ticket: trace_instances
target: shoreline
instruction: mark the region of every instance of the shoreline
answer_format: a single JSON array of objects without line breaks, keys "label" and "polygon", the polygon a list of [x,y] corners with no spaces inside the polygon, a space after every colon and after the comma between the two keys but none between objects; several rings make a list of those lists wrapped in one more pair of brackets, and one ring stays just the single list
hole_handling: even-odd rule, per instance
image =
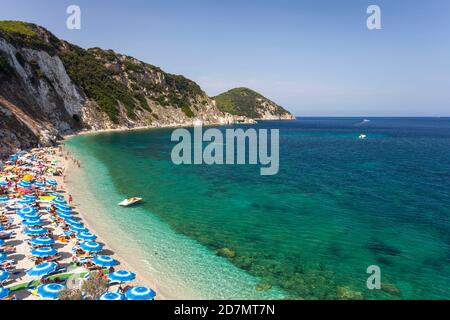
[{"label": "shoreline", "polygon": [[75,171],[82,171],[83,167],[78,167],[74,164],[73,159],[77,160],[72,153],[67,150],[63,144],[62,147],[62,153],[69,152],[67,161],[63,156],[51,155],[50,159],[59,161],[65,168],[60,184],[67,194],[68,195],[72,195],[74,200],[73,206],[79,217],[89,230],[90,229],[98,238],[96,242],[103,243],[106,249],[110,249],[112,253],[111,256],[120,262],[119,266],[136,274],[136,278],[135,282],[139,285],[147,286],[153,288],[157,293],[155,300],[165,300],[168,298],[163,295],[159,287],[155,285],[155,280],[143,275],[137,268],[135,268],[133,263],[129,263],[123,256],[119,254],[107,239],[109,237],[104,235],[101,231],[99,233],[99,228],[95,227],[95,224],[89,216],[89,212],[79,209],[83,206],[79,201],[79,196],[72,183],[71,182],[73,175],[80,174]]}]

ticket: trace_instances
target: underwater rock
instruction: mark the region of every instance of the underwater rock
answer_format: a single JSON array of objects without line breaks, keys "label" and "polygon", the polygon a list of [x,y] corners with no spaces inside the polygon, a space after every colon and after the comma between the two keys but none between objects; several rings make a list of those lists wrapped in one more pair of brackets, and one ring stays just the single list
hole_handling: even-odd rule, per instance
[{"label": "underwater rock", "polygon": [[363,294],[360,292],[352,290],[350,287],[344,286],[338,286],[337,289],[337,295],[338,299],[345,300],[360,300],[364,299]]},{"label": "underwater rock", "polygon": [[272,288],[272,285],[268,283],[260,283],[256,286],[256,290],[259,291],[264,291],[268,290]]},{"label": "underwater rock", "polygon": [[381,286],[381,290],[389,294],[396,296],[401,296],[401,292],[399,288],[397,288],[394,284],[388,283],[382,283]]},{"label": "underwater rock", "polygon": [[220,256],[223,256],[231,259],[235,257],[236,255],[236,253],[232,250],[228,248],[224,247],[226,248],[222,248],[217,251]]}]

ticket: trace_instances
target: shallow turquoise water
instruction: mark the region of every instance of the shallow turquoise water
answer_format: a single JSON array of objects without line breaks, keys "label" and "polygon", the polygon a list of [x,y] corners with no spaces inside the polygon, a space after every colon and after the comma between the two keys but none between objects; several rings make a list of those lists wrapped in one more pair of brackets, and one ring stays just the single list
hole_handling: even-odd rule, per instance
[{"label": "shallow turquoise water", "polygon": [[[188,238],[201,245],[185,247],[191,250],[204,250],[202,270],[196,273],[191,262],[177,264],[176,273],[198,277],[210,265],[211,279],[217,279],[224,269],[234,270],[232,265],[217,257],[227,251],[227,260],[244,273],[233,272],[223,285],[191,284],[201,290],[208,290],[207,298],[215,297],[336,299],[345,291],[369,299],[426,299],[449,298],[450,272],[450,119],[399,119],[375,118],[368,122],[353,118],[307,118],[289,122],[262,122],[254,128],[280,128],[280,173],[275,176],[260,176],[258,166],[174,166],[169,157],[174,143],[170,142],[171,130],[166,129],[78,136],[67,142],[90,172],[91,186],[102,198],[113,196],[113,201],[132,195],[144,196],[145,200],[131,221],[111,209],[109,218],[125,232],[129,228],[131,236],[141,240],[140,245],[145,248],[146,232],[158,222],[186,238],[169,237],[174,243]],[[370,265],[380,265],[386,290],[367,290],[366,285],[366,268]],[[254,289],[258,283],[273,286],[271,290],[261,292]],[[239,296],[232,291],[224,294],[226,283],[245,294]],[[368,139],[362,142],[357,138],[360,133],[368,134]],[[170,260],[172,252],[165,252],[165,259]],[[180,261],[182,257],[174,252],[174,258]],[[97,187],[95,181],[101,181],[102,188]],[[152,259],[159,259],[148,249]],[[95,168],[101,165],[105,172]]]}]

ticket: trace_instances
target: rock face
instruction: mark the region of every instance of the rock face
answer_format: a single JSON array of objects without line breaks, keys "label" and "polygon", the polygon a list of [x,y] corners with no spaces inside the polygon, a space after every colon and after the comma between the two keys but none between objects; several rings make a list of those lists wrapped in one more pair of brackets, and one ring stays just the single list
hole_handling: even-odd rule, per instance
[{"label": "rock face", "polygon": [[293,115],[283,108],[260,94],[248,88],[235,88],[219,95],[214,98],[216,105],[221,111],[238,116],[245,116],[249,118],[260,120],[287,120],[296,119]]},{"label": "rock face", "polygon": [[[240,112],[228,113],[220,109],[212,99],[194,82],[182,76],[166,73],[159,68],[130,57],[107,50],[96,48],[86,50],[57,38],[47,30],[37,25],[14,21],[0,21],[0,156],[11,152],[16,148],[24,148],[34,146],[38,144],[47,145],[51,144],[62,135],[75,133],[83,129],[95,130],[146,127],[189,126],[201,120],[205,125],[214,124],[229,124],[237,121],[252,123],[252,117]],[[278,108],[262,100],[264,107],[263,118],[270,118],[272,110],[278,115]]]}]

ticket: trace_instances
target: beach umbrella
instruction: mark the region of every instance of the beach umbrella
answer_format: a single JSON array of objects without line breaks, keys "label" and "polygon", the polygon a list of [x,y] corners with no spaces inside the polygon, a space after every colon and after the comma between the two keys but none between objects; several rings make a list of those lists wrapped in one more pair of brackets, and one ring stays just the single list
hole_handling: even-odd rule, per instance
[{"label": "beach umbrella", "polygon": [[37,288],[37,295],[45,299],[57,299],[59,295],[60,292],[65,288],[63,285],[54,283],[49,283],[51,284],[42,285]]},{"label": "beach umbrella", "polygon": [[53,196],[59,199],[64,199],[64,196],[58,193],[52,193],[48,195]]},{"label": "beach umbrella", "polygon": [[10,200],[11,199],[7,196],[0,196],[0,202],[6,202]]},{"label": "beach umbrella", "polygon": [[57,198],[52,201],[52,202],[58,205],[67,205],[67,202],[63,199],[65,198]]},{"label": "beach umbrella", "polygon": [[134,280],[136,276],[134,273],[124,270],[118,270],[109,274],[108,277],[109,280],[115,282],[127,282],[132,281]]},{"label": "beach umbrella", "polygon": [[145,287],[140,286],[136,286],[131,288],[126,292],[125,297],[129,300],[153,300],[156,295],[156,294],[152,289]]},{"label": "beach umbrella", "polygon": [[37,213],[38,211],[37,209],[30,207],[24,207],[17,211],[18,214],[21,215],[25,215]]},{"label": "beach umbrella", "polygon": [[6,288],[2,287],[0,287],[0,299],[3,299],[8,297],[10,292],[10,290]]},{"label": "beach umbrella", "polygon": [[33,204],[36,201],[32,200],[30,200],[22,199],[18,201],[17,204],[20,205],[25,206]]},{"label": "beach umbrella", "polygon": [[88,232],[88,229],[82,225],[72,225],[69,230],[75,232],[79,233],[82,232]]},{"label": "beach umbrella", "polygon": [[17,184],[19,186],[17,187],[27,188],[25,189],[31,188],[32,185],[31,182],[22,180]]},{"label": "beach umbrella", "polygon": [[0,246],[3,246],[5,243],[6,242],[2,239],[0,239]]},{"label": "beach umbrella", "polygon": [[85,251],[93,253],[95,253],[99,252],[103,250],[103,246],[96,242],[91,241],[87,241],[80,244],[80,248]]},{"label": "beach umbrella", "polygon": [[26,195],[25,196],[24,194],[23,199],[27,200],[31,200],[36,201],[37,199],[38,198],[34,195],[28,194]]},{"label": "beach umbrella", "polygon": [[2,282],[8,279],[10,274],[9,273],[8,271],[1,269],[0,270],[0,282]]},{"label": "beach umbrella", "polygon": [[122,294],[114,292],[108,292],[104,294],[100,297],[100,300],[107,301],[111,301],[124,300],[124,296]]},{"label": "beach umbrella", "polygon": [[37,213],[34,213],[30,214],[20,215],[23,220],[31,220],[39,218],[39,214]]},{"label": "beach umbrella", "polygon": [[30,253],[34,256],[41,257],[45,257],[55,255],[57,252],[57,250],[53,248],[49,247],[44,247],[40,248],[34,249]]},{"label": "beach umbrella", "polygon": [[45,229],[38,227],[27,228],[23,233],[26,235],[43,235],[47,233],[48,231]]},{"label": "beach umbrella", "polygon": [[69,219],[73,217],[73,215],[72,214],[64,213],[58,213],[58,215],[57,216],[63,219]]},{"label": "beach umbrella", "polygon": [[45,276],[55,271],[58,265],[54,262],[46,262],[41,264],[40,264],[30,269],[25,273],[30,276],[36,276],[40,277]]},{"label": "beach umbrella", "polygon": [[35,183],[31,186],[38,188],[42,188],[46,187],[46,184],[45,184],[41,182],[37,182]]},{"label": "beach umbrella", "polygon": [[80,221],[72,217],[70,218],[66,218],[65,223],[71,226],[75,226],[82,227],[83,225]]},{"label": "beach umbrella", "polygon": [[56,207],[56,212],[59,213],[72,213],[72,209],[70,208],[62,208]]},{"label": "beach umbrella", "polygon": [[93,263],[98,266],[103,267],[109,267],[114,266],[118,264],[118,261],[108,256],[99,256],[92,259],[92,261]]},{"label": "beach umbrella", "polygon": [[47,180],[46,183],[51,186],[57,186],[58,183],[54,180]]},{"label": "beach umbrella", "polygon": [[94,235],[88,232],[81,232],[76,235],[76,236],[78,239],[86,241],[92,241],[97,239],[97,236]]},{"label": "beach umbrella", "polygon": [[0,181],[0,185],[1,187],[5,187],[9,185],[8,183],[4,181]]},{"label": "beach umbrella", "polygon": [[39,218],[33,218],[35,219],[23,220],[22,223],[24,226],[38,226],[43,224],[43,221]]},{"label": "beach umbrella", "polygon": [[7,260],[7,255],[3,253],[0,253],[0,262],[3,262]]},{"label": "beach umbrella", "polygon": [[55,243],[55,240],[49,237],[38,237],[30,240],[30,243],[33,245],[51,245]]},{"label": "beach umbrella", "polygon": [[62,212],[71,210],[69,211],[72,211],[72,208],[66,205],[64,205],[52,204],[56,207],[56,209],[61,211]]}]

